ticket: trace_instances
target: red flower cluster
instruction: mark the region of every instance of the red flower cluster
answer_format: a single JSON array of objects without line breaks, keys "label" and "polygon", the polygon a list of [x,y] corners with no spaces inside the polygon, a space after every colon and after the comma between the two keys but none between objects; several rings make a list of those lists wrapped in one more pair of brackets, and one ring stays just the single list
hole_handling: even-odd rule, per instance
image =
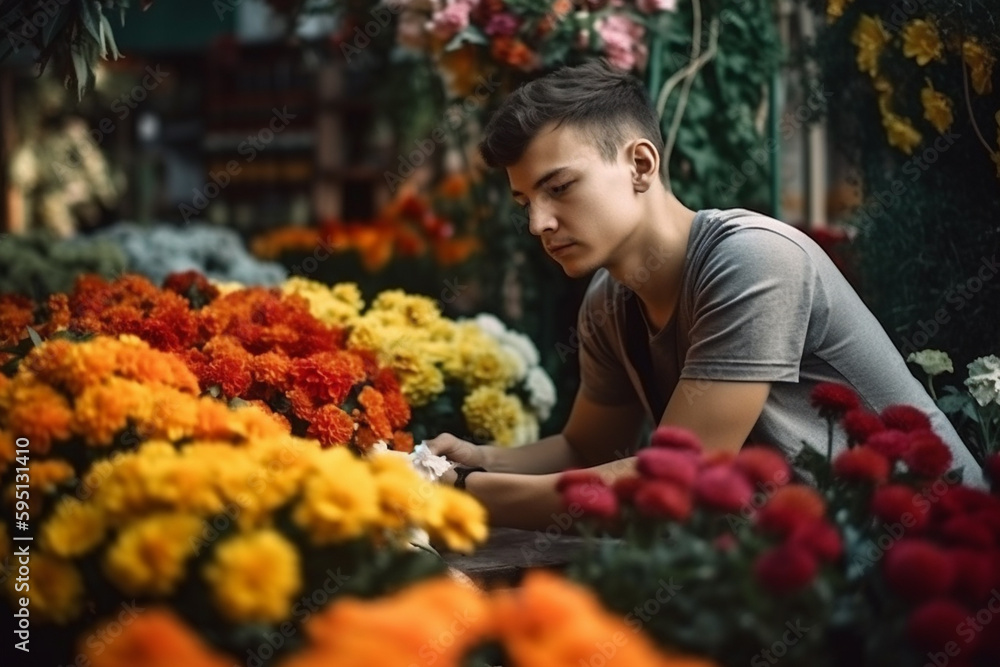
[{"label": "red flower cluster", "polygon": [[[194,271],[169,276],[162,291],[140,275],[129,275],[110,282],[92,275],[80,278],[72,295],[51,298],[49,311],[66,315],[51,318],[53,325],[68,326],[71,330],[112,335],[131,334],[141,338],[157,349],[178,354],[197,377],[202,391],[218,392],[223,399],[241,398],[282,414],[296,434],[314,436],[325,445],[350,444],[362,450],[383,439],[400,449],[412,450],[413,438],[402,430],[410,420],[410,409],[391,370],[379,367],[372,353],[345,349],[345,332],[325,325],[310,314],[308,304],[302,297],[286,295],[275,289],[247,288],[220,297],[218,289]],[[29,300],[0,297],[0,333],[16,340],[24,336],[23,327],[33,322],[34,307]]]},{"label": "red flower cluster", "polygon": [[975,618],[988,605],[1000,582],[1000,498],[969,487],[947,485],[940,480],[922,490],[898,484],[879,487],[872,496],[871,511],[882,523],[881,534],[899,539],[886,545],[878,544],[886,550],[879,569],[890,591],[912,606],[907,628],[910,639],[921,651],[941,651],[949,641],[954,641],[962,661],[983,660],[982,664],[996,664],[1000,657],[1000,632],[976,627]]},{"label": "red flower cluster", "polygon": [[877,415],[860,408],[858,398],[849,387],[822,382],[812,392],[812,403],[820,409],[820,414],[832,419],[840,418],[840,424],[848,436],[849,449],[839,454],[833,462],[833,473],[842,478],[881,484],[887,482],[897,461],[903,462],[909,472],[927,479],[935,479],[946,473],[953,459],[950,449],[933,431],[928,416],[911,405],[890,405]]}]

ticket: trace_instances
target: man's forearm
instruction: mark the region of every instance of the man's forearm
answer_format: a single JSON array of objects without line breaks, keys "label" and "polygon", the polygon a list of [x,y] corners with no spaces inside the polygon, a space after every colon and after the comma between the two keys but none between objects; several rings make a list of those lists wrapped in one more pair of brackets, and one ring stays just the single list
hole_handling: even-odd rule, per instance
[{"label": "man's forearm", "polygon": [[[488,509],[490,525],[531,530],[544,530],[554,525],[564,530],[570,521],[579,518],[582,513],[579,508],[565,507],[560,493],[555,490],[560,474],[515,474],[488,472],[471,474],[466,481],[466,489]],[[635,457],[605,463],[589,469],[601,476],[609,486],[617,479],[635,473]]]},{"label": "man's forearm", "polygon": [[557,434],[525,446],[513,448],[490,446],[484,447],[485,460],[484,465],[490,472],[539,475],[560,472],[568,468],[581,466],[582,464],[576,454],[562,434]]}]

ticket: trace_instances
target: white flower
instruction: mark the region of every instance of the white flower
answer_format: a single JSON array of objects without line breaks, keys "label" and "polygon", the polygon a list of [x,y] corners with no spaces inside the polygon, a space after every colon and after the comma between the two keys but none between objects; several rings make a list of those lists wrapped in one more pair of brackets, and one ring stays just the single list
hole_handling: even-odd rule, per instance
[{"label": "white flower", "polygon": [[540,363],[539,353],[531,338],[524,334],[513,331],[506,331],[499,341],[504,345],[515,349],[529,367],[536,366]]},{"label": "white flower", "polygon": [[475,322],[479,328],[492,337],[499,340],[506,332],[506,328],[502,321],[492,314],[486,313],[480,313],[475,318]]},{"label": "white flower", "polygon": [[983,408],[991,402],[1000,403],[1000,358],[994,355],[979,358],[968,364],[969,376],[965,381],[970,393]]},{"label": "white flower", "polygon": [[514,441],[511,446],[516,447],[533,443],[538,441],[539,435],[539,423],[534,417],[527,413],[524,413],[523,417],[516,426],[514,432]]},{"label": "white flower", "polygon": [[556,388],[547,373],[541,367],[537,366],[529,370],[526,380],[526,387],[529,393],[532,407],[540,421],[545,421],[550,416],[552,407],[556,404]]},{"label": "white flower", "polygon": [[506,354],[514,369],[513,376],[515,382],[524,379],[528,371],[528,365],[520,351],[512,346],[505,344],[500,344],[500,349]]},{"label": "white flower", "polygon": [[933,377],[944,372],[954,372],[953,363],[948,354],[941,351],[928,349],[912,353],[907,357],[907,362],[915,363],[919,365],[928,376]]}]

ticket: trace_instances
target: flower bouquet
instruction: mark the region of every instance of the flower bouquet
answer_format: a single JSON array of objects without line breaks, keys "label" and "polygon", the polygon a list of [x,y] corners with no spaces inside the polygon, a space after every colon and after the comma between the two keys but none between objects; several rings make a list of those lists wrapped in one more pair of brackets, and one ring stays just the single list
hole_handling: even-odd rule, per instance
[{"label": "flower bouquet", "polygon": [[[921,667],[940,655],[970,665],[994,665],[1000,656],[998,644],[979,616],[988,614],[1000,573],[997,546],[1000,535],[1000,498],[962,485],[950,470],[951,452],[929,429],[926,415],[908,406],[893,406],[876,415],[858,408],[854,393],[839,385],[818,385],[813,401],[828,420],[840,422],[850,443],[832,462],[807,446],[792,467],[775,449],[747,445],[736,455],[702,451],[699,441],[685,430],[663,427],[655,430],[649,447],[637,455],[637,474],[611,484],[586,471],[565,472],[560,484],[568,514],[589,520],[589,545],[569,571],[570,577],[592,588],[606,604],[624,615],[627,623],[650,634],[658,643],[717,660],[722,665],[839,665],[892,665]],[[796,470],[808,471],[819,487],[796,482]]]},{"label": "flower bouquet", "polygon": [[[198,379],[176,355],[154,350],[136,337],[97,337],[85,342],[50,340],[28,354],[11,380],[0,375],[0,502],[5,509],[0,525],[0,557],[4,563],[4,608],[30,607],[34,656],[41,652],[44,664],[71,664],[73,639],[94,656],[113,649],[106,634],[86,632],[96,622],[139,623],[149,605],[166,606],[200,633],[202,641],[221,650],[261,661],[292,651],[303,643],[302,624],[338,595],[373,596],[444,569],[438,557],[409,547],[415,529],[452,549],[467,551],[486,536],[484,508],[464,493],[423,481],[402,458],[387,454],[361,460],[345,447],[323,448],[319,442],[290,436],[285,424],[251,405],[235,410],[213,398],[198,395]],[[28,585],[14,575],[14,536],[32,538]]]}]

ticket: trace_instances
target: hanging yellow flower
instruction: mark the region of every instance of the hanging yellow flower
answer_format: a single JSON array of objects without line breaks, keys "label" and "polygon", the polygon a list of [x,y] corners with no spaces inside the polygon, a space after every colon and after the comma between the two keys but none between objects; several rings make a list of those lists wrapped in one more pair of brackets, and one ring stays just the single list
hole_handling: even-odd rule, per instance
[{"label": "hanging yellow flower", "polygon": [[852,43],[857,46],[858,50],[856,58],[859,70],[875,77],[878,72],[878,61],[885,46],[889,43],[890,39],[879,18],[866,14],[861,16],[852,36]]},{"label": "hanging yellow flower", "polygon": [[828,0],[826,14],[828,23],[833,23],[834,21],[842,16],[846,7],[853,0]]},{"label": "hanging yellow flower", "polygon": [[290,616],[291,599],[301,588],[299,555],[294,546],[275,530],[262,530],[246,535],[241,535],[227,540],[217,548],[214,561],[204,567],[203,574],[210,585],[217,608],[224,616],[237,623],[251,622],[276,623]]},{"label": "hanging yellow flower", "polygon": [[887,134],[888,143],[908,155],[911,155],[913,150],[922,140],[922,135],[913,126],[910,120],[906,118],[890,112],[883,114],[883,124]]},{"label": "hanging yellow flower", "polygon": [[986,48],[974,40],[969,39],[963,43],[963,58],[970,71],[970,76],[974,90],[981,95],[989,94],[992,90],[992,74],[996,59]]},{"label": "hanging yellow flower", "polygon": [[933,60],[941,60],[943,46],[935,26],[932,22],[916,19],[907,23],[902,32],[903,40],[903,52],[906,57],[915,58],[919,66],[924,66]]},{"label": "hanging yellow flower", "polygon": [[953,123],[952,101],[944,94],[934,89],[931,81],[927,78],[927,86],[921,90],[921,100],[924,110],[924,118],[930,122],[940,133],[944,133]]}]

